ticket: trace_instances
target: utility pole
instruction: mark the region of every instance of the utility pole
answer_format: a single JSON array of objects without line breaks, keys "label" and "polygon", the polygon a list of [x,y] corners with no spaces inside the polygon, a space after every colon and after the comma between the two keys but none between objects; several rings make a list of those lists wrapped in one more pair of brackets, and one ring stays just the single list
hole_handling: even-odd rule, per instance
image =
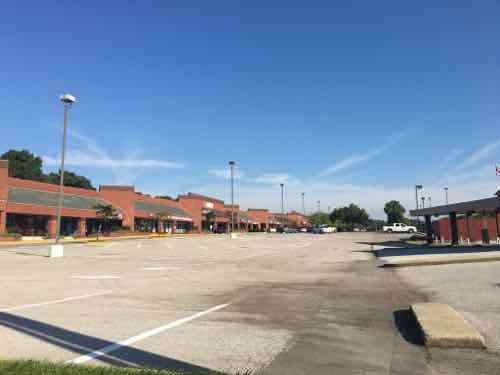
[{"label": "utility pole", "polygon": [[305,204],[305,192],[303,192],[301,193],[302,199],[302,212],[305,218],[306,215]]},{"label": "utility pole", "polygon": [[281,191],[281,217],[283,228],[284,226],[284,183],[280,183]]},{"label": "utility pole", "polygon": [[67,134],[67,130],[69,122],[69,111],[72,105],[76,100],[76,98],[69,94],[65,94],[60,96],[60,100],[64,106],[64,124],[63,128],[62,149],[61,153],[60,174],[59,193],[57,211],[57,220],[56,231],[55,244],[57,245],[60,239],[61,219],[64,191],[63,193],[64,177],[64,168],[66,148]]},{"label": "utility pole", "polygon": [[422,203],[422,209],[426,208],[425,207],[425,197],[423,196],[421,197]]},{"label": "utility pole", "polygon": [[235,162],[233,161],[229,161],[230,169],[231,189],[231,233],[235,232],[234,231],[234,170]]},{"label": "utility pole", "polygon": [[444,187],[445,195],[445,200],[447,206],[449,204],[448,197],[448,187]]}]

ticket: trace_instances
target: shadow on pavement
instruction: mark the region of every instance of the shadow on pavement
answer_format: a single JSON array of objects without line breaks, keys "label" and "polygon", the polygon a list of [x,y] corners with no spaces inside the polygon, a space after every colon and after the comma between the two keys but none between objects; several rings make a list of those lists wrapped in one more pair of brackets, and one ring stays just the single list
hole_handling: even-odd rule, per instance
[{"label": "shadow on pavement", "polygon": [[[110,341],[83,334],[35,320],[4,312],[0,312],[0,325],[1,325],[59,347],[76,353],[75,358],[117,343]],[[185,362],[166,357],[153,353],[127,346],[124,346],[114,351],[99,357],[98,361],[106,363],[110,365],[122,367],[141,367],[156,368],[186,371],[195,371],[199,374],[216,374],[214,371]],[[19,350],[26,350],[26,348],[22,348]]]},{"label": "shadow on pavement", "polygon": [[417,248],[425,245],[417,245],[405,242],[401,240],[392,240],[388,241],[374,241],[370,242],[366,241],[359,241],[354,243],[365,245],[370,245],[383,246],[391,247],[412,248]]},{"label": "shadow on pavement", "polygon": [[409,309],[405,309],[399,310],[393,312],[394,320],[395,324],[401,335],[407,342],[414,345],[423,346],[423,341],[417,327],[417,323],[413,315]]},{"label": "shadow on pavement", "polygon": [[479,253],[483,253],[495,251],[499,251],[500,249],[498,246],[482,246],[460,247],[438,247],[421,246],[417,247],[393,248],[386,248],[373,251],[377,257],[391,257],[398,256],[421,255],[444,254],[456,254]]}]

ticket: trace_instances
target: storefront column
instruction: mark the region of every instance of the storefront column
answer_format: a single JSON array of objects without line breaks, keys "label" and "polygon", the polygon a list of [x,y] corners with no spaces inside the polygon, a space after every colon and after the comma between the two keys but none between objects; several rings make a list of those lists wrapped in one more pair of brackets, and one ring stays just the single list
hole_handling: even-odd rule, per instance
[{"label": "storefront column", "polygon": [[172,234],[175,234],[177,229],[177,222],[175,219],[172,224]]},{"label": "storefront column", "polygon": [[6,220],[7,218],[6,211],[0,211],[0,233],[5,233],[6,231]]},{"label": "storefront column", "polygon": [[53,238],[57,237],[56,236],[57,226],[57,217],[55,216],[50,216],[47,223],[47,231],[48,237]]},{"label": "storefront column", "polygon": [[78,221],[78,231],[80,236],[82,237],[86,236],[86,219],[84,218],[79,218]]},{"label": "storefront column", "polygon": [[430,215],[426,215],[425,217],[426,233],[427,242],[428,244],[432,244],[433,240],[432,235],[432,230],[431,217]]},{"label": "storefront column", "polygon": [[160,220],[158,222],[158,234],[161,234],[165,232],[164,221]]},{"label": "storefront column", "polygon": [[458,231],[457,221],[456,214],[455,212],[451,212],[449,215],[450,220],[451,234],[451,241],[452,245],[457,245],[459,244]]},{"label": "storefront column", "polygon": [[500,219],[499,221],[500,210],[496,210],[495,214],[496,224],[496,228],[497,234],[496,239],[497,237],[497,243],[499,243],[500,245]]},{"label": "storefront column", "polygon": [[473,242],[472,241],[470,229],[469,216],[472,214],[470,213],[466,213],[465,217],[466,223],[467,239],[466,238],[467,243]]}]

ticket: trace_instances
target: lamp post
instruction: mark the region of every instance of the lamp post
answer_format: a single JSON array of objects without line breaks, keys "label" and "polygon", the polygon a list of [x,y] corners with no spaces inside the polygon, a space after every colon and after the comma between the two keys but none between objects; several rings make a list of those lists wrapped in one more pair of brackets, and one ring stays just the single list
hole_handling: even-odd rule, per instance
[{"label": "lamp post", "polygon": [[68,94],[64,94],[60,96],[60,100],[64,106],[64,122],[62,144],[60,172],[59,195],[58,199],[57,216],[56,235],[55,242],[56,246],[59,242],[60,236],[61,220],[61,216],[63,201],[63,195],[64,173],[64,167],[66,147],[67,131],[69,120],[69,111],[72,105],[76,100],[75,96]]},{"label": "lamp post", "polygon": [[234,170],[235,162],[233,161],[229,161],[230,170],[231,188],[231,235],[234,231]]},{"label": "lamp post", "polygon": [[[418,194],[418,190],[422,189],[424,187],[421,185],[415,185],[415,194],[416,206],[416,210],[418,210],[419,206],[419,205],[418,198],[419,200]],[[418,219],[418,216],[417,217]]]},{"label": "lamp post", "polygon": [[428,206],[429,208],[432,207],[431,198],[431,196],[429,196],[428,199]]},{"label": "lamp post", "polygon": [[444,187],[445,195],[445,200],[447,206],[449,204],[448,199],[448,187]]},{"label": "lamp post", "polygon": [[280,183],[281,191],[281,217],[283,228],[284,226],[284,192],[284,183]]},{"label": "lamp post", "polygon": [[424,210],[425,206],[425,197],[423,196],[421,197],[422,203],[422,207]]},{"label": "lamp post", "polygon": [[305,218],[306,213],[305,206],[305,192],[303,192],[301,193],[302,199],[302,212]]},{"label": "lamp post", "polygon": [[318,213],[321,212],[321,203],[319,199],[317,202],[317,205]]}]

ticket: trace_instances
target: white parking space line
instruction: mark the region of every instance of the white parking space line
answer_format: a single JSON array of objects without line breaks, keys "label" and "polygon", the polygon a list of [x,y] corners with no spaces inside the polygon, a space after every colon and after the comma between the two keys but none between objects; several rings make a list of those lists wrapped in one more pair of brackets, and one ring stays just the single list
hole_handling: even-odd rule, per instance
[{"label": "white parking space line", "polygon": [[10,312],[15,311],[22,310],[34,307],[44,306],[62,303],[72,301],[83,299],[110,294],[112,293],[112,290],[107,290],[105,291],[83,295],[71,297],[55,300],[37,303],[17,306],[3,309],[0,309],[0,312]]},{"label": "white parking space line", "polygon": [[146,271],[152,271],[165,270],[165,267],[144,267],[142,268],[141,269],[141,270]]},{"label": "white parking space line", "polygon": [[88,276],[86,275],[79,275],[75,276],[72,276],[69,278],[74,279],[95,280],[102,279],[119,279],[120,277],[121,276],[103,275]]},{"label": "white parking space line", "polygon": [[225,308],[231,304],[229,303],[225,303],[197,313],[188,317],[183,318],[162,326],[150,330],[116,343],[107,346],[99,350],[94,351],[66,362],[66,363],[81,364],[92,360],[124,347],[143,340],[147,338],[158,334],[165,331],[179,326],[208,314]]}]

